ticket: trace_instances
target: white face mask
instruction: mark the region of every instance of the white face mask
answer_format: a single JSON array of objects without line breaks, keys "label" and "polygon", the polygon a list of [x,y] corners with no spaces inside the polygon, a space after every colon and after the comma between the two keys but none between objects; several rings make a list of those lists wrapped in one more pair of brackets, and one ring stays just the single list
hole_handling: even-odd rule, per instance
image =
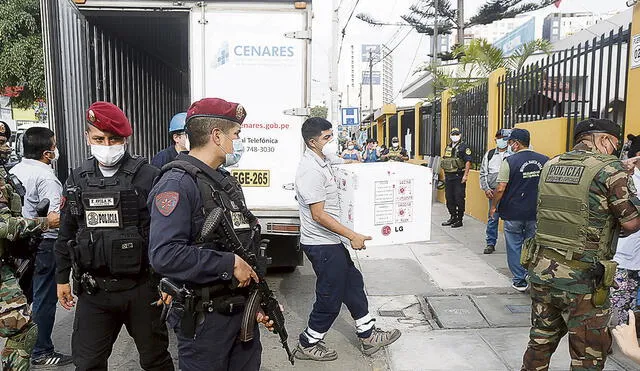
[{"label": "white face mask", "polygon": [[116,166],[123,157],[125,153],[125,144],[114,145],[110,146],[98,145],[90,144],[91,154],[95,157],[98,162],[104,166],[109,167]]},{"label": "white face mask", "polygon": [[347,148],[350,150],[353,150],[354,148],[354,146],[353,145],[349,145]]},{"label": "white face mask", "polygon": [[452,142],[456,143],[456,142],[460,141],[461,137],[460,135],[451,135],[450,138],[452,141]]},{"label": "white face mask", "polygon": [[226,153],[225,158],[225,167],[234,165],[238,163],[243,155],[244,149],[243,143],[241,139],[233,139],[232,142],[233,150],[233,154]]},{"label": "white face mask", "polygon": [[503,139],[505,138],[501,138],[496,140],[497,146],[499,149],[503,149],[507,148],[508,145],[507,140]]},{"label": "white face mask", "polygon": [[50,163],[56,163],[59,158],[59,152],[57,146],[54,151],[46,151],[49,153],[53,153],[54,155],[55,156],[51,159],[48,159],[52,162]]},{"label": "white face mask", "polygon": [[395,148],[399,147],[399,143],[398,142],[394,142],[393,141],[392,146]]},{"label": "white face mask", "polygon": [[322,154],[327,157],[335,157],[338,151],[338,144],[336,140],[331,140],[324,145],[322,149]]}]

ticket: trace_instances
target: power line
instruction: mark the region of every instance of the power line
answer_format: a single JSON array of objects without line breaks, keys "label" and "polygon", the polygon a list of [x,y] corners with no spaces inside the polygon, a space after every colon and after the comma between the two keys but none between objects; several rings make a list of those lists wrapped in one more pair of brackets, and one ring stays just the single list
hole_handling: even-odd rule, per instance
[{"label": "power line", "polygon": [[[343,47],[344,39],[346,34],[346,30],[358,5],[360,1],[361,0],[356,0],[354,7],[353,7],[351,12],[343,29],[342,28],[340,46],[338,54],[338,62],[340,61],[342,48]],[[336,13],[339,10],[335,9]]]}]

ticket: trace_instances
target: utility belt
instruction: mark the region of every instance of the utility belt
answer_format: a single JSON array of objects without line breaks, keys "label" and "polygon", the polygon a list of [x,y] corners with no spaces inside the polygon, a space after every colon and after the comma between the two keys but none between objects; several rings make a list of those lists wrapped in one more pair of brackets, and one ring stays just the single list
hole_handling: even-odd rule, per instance
[{"label": "utility belt", "polygon": [[600,308],[604,306],[608,300],[609,290],[611,287],[618,288],[615,280],[615,276],[617,268],[617,262],[610,260],[598,260],[595,257],[593,262],[587,262],[571,259],[567,259],[565,255],[551,248],[540,246],[536,244],[535,237],[524,242],[521,254],[521,264],[527,269],[531,263],[537,263],[541,257],[555,261],[567,266],[571,269],[590,273],[592,284],[592,303],[595,307]]},{"label": "utility belt", "polygon": [[73,289],[75,294],[78,295],[84,292],[89,295],[94,295],[101,291],[110,292],[119,292],[128,290],[147,282],[150,277],[150,273],[147,271],[137,276],[123,277],[103,276],[86,272],[78,273],[74,273],[74,285]]},{"label": "utility belt", "polygon": [[[228,284],[217,284],[208,286],[192,288],[185,285],[181,286],[166,278],[162,278],[158,287],[159,291],[172,296],[171,308],[175,307],[181,315],[181,331],[183,335],[188,338],[194,338],[196,325],[201,322],[205,313],[212,313],[216,312],[225,315],[232,315],[244,312],[248,295],[245,289],[236,290],[232,290]],[[163,317],[167,316],[165,315],[168,310],[163,310]]]}]

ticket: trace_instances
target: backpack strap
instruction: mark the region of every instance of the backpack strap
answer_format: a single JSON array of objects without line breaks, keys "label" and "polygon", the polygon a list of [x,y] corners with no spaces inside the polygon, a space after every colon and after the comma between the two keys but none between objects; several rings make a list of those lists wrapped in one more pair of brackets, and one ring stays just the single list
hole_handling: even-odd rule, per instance
[{"label": "backpack strap", "polygon": [[496,149],[494,148],[495,149],[491,149],[488,153],[488,162],[490,162],[492,158],[495,154],[496,153]]}]

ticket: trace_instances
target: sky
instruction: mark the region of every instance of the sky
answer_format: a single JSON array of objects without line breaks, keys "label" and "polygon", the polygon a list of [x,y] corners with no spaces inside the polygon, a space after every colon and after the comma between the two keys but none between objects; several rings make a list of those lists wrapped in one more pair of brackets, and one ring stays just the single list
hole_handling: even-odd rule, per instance
[{"label": "sky", "polygon": [[[391,47],[398,45],[393,54],[394,74],[394,96],[398,96],[401,87],[417,77],[412,73],[419,65],[427,60],[430,41],[428,36],[422,36],[406,28],[393,26],[373,27],[359,20],[354,16],[360,13],[366,13],[378,20],[389,22],[402,22],[400,16],[407,13],[410,6],[418,0],[338,0],[340,4],[340,28],[346,27],[346,33],[343,42],[343,52],[341,60],[340,86],[347,84],[349,72],[347,49],[350,44],[383,43]],[[314,0],[313,7],[314,13],[312,51],[312,104],[324,104],[329,106],[329,65],[332,45],[331,28],[332,0]],[[533,13],[536,18],[536,27],[541,29],[542,21],[547,14],[554,12],[586,12],[602,13],[627,10],[625,0],[563,0],[558,10],[553,5]],[[489,0],[465,0],[465,16],[467,20],[476,13],[477,9]],[[347,20],[356,3],[355,13],[347,25]],[[455,7],[457,0],[450,0]]]}]

